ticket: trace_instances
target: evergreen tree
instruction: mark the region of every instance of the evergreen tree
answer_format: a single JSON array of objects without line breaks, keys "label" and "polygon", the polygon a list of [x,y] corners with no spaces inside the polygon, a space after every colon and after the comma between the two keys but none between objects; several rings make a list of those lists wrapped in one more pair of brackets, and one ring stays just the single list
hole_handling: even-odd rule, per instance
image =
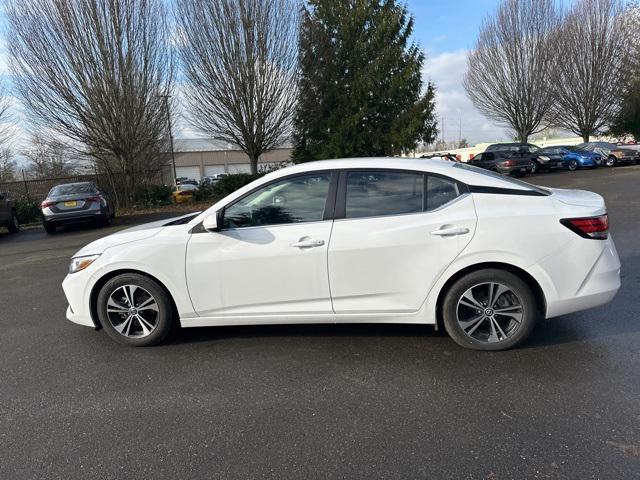
[{"label": "evergreen tree", "polygon": [[424,56],[418,46],[410,41],[414,22],[404,6],[396,4],[396,0],[310,0],[303,12],[300,36],[300,60],[299,101],[295,118],[293,160],[302,161],[344,157],[397,155],[404,150],[415,148],[418,142],[432,143],[437,134],[434,112],[434,87],[430,82],[424,89],[421,74]]},{"label": "evergreen tree", "polygon": [[610,128],[610,133],[617,136],[632,135],[636,141],[640,141],[640,80],[634,80],[630,88],[624,97],[622,103],[622,108],[614,119]]}]

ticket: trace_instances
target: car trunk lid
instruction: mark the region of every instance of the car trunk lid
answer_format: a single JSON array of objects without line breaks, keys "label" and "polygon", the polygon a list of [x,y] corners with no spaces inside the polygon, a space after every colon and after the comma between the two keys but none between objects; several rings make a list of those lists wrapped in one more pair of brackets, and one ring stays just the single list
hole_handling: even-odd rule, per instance
[{"label": "car trunk lid", "polygon": [[605,210],[606,208],[603,197],[596,193],[583,190],[576,190],[552,188],[547,188],[552,194],[555,199],[567,205],[587,207],[597,210]]}]

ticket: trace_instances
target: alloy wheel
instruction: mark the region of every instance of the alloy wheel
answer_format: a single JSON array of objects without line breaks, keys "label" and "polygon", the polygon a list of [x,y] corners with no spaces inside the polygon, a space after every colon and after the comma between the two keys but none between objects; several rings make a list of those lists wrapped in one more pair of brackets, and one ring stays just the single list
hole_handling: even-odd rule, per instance
[{"label": "alloy wheel", "polygon": [[575,160],[571,160],[569,164],[569,170],[574,171],[578,168],[578,162]]},{"label": "alloy wheel", "polygon": [[605,163],[607,167],[613,167],[616,163],[616,158],[611,156],[606,159]]},{"label": "alloy wheel", "polygon": [[154,331],[158,323],[159,309],[158,304],[154,297],[146,290],[140,286],[132,285],[124,285],[114,290],[111,294],[107,302],[106,310],[108,319],[115,330],[122,335],[129,338],[139,338],[148,336]]},{"label": "alloy wheel", "polygon": [[495,343],[504,341],[512,337],[521,326],[524,316],[524,308],[522,302],[516,293],[509,287],[503,284],[494,282],[487,282],[478,284],[470,288],[459,298],[456,309],[457,321],[462,330],[466,335],[474,340],[486,343]]}]

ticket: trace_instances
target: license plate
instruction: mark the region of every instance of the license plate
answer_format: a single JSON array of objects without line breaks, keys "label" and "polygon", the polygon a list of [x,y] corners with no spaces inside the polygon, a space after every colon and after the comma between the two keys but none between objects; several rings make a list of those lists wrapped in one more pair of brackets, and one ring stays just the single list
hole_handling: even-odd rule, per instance
[{"label": "license plate", "polygon": [[77,207],[77,201],[65,201],[64,204],[65,207]]},{"label": "license plate", "polygon": [[520,168],[520,172],[526,172],[526,168]]}]

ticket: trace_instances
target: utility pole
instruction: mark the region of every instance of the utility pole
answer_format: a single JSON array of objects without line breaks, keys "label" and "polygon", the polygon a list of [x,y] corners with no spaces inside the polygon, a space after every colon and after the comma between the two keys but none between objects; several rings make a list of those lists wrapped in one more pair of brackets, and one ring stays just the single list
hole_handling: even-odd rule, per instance
[{"label": "utility pole", "polygon": [[174,179],[174,184],[178,183],[177,182],[177,177],[175,157],[174,149],[174,145],[172,131],[172,124],[170,115],[170,111],[168,102],[171,95],[158,95],[158,98],[162,98],[164,102],[165,112],[166,110],[167,121],[169,133],[170,146]]}]

